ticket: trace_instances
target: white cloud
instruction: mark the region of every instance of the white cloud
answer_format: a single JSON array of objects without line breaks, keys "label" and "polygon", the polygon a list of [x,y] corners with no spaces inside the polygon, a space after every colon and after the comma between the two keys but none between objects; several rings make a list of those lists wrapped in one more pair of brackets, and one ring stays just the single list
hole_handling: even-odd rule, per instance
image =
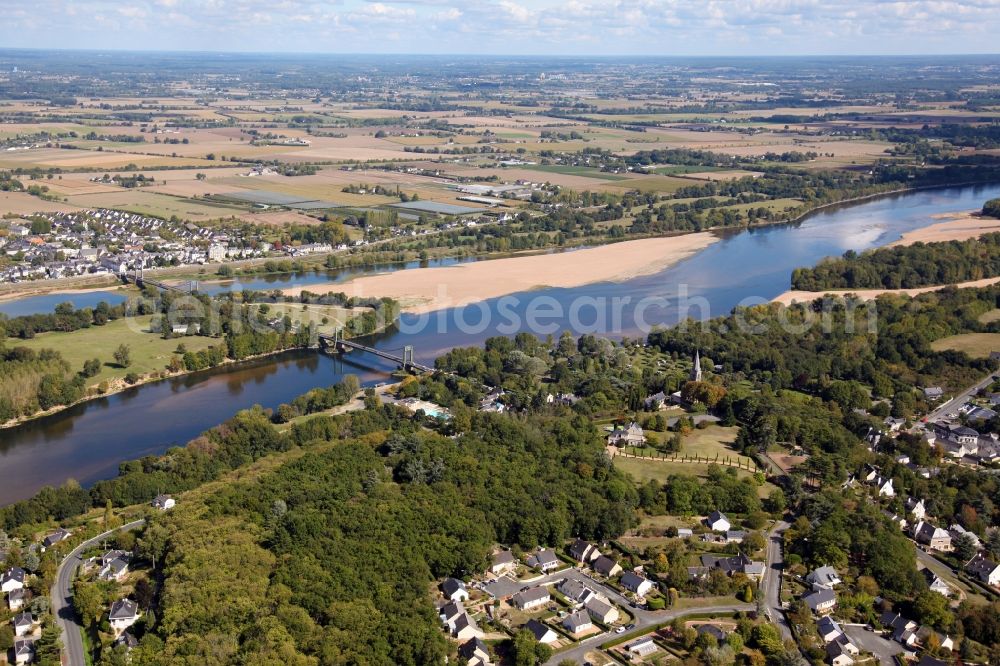
[{"label": "white cloud", "polygon": [[[127,4],[111,0],[3,0],[6,18],[0,25],[0,43],[6,46],[102,48],[113,42],[118,48],[257,50],[378,51],[385,41],[392,41],[391,49],[403,52],[561,53],[640,54],[644,55],[923,52],[996,52],[995,34],[1000,33],[1000,0],[642,0],[133,0]],[[82,24],[73,14],[95,18]]]}]

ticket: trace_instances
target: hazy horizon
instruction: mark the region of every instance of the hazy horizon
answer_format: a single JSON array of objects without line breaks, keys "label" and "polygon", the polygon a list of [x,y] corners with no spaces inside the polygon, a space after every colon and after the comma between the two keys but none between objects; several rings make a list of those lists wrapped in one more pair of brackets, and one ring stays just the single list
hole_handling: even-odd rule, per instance
[{"label": "hazy horizon", "polygon": [[824,56],[850,53],[860,55],[984,55],[997,53],[996,36],[1000,23],[1000,0],[957,2],[926,0],[873,1],[847,0],[832,7],[812,0],[611,0],[532,1],[492,0],[470,3],[453,0],[336,0],[332,2],[241,0],[140,0],[123,6],[103,0],[7,0],[0,41],[4,48],[84,50],[391,55],[499,55],[640,57],[645,56]]}]

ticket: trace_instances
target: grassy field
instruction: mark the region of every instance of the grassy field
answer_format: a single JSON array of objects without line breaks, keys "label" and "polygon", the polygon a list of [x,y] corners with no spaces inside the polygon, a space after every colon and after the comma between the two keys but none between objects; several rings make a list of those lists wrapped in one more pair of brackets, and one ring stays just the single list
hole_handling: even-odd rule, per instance
[{"label": "grassy field", "polygon": [[[727,458],[731,460],[738,460],[744,464],[754,464],[750,458],[740,455],[732,448],[738,433],[738,428],[715,425],[710,425],[702,429],[695,429],[690,433],[682,438],[681,455],[715,458],[721,461]],[[666,441],[674,433],[648,433],[653,434],[662,441]]]},{"label": "grassy field", "polygon": [[[332,332],[335,328],[343,326],[348,320],[364,311],[364,308],[352,309],[321,305],[305,305],[293,303],[280,303],[276,304],[268,304],[270,316],[283,316],[287,314],[295,323],[315,323],[321,333]],[[324,318],[328,320],[326,324],[322,323]]]},{"label": "grassy field", "polygon": [[594,168],[589,167],[562,165],[527,165],[522,168],[538,171],[580,176],[604,180],[613,181],[627,180],[628,176],[604,172]]},{"label": "grassy field", "polygon": [[[631,475],[638,484],[643,484],[651,480],[662,482],[672,475],[687,475],[707,478],[710,463],[699,463],[664,460],[651,460],[628,458],[618,456],[614,457],[614,465],[623,471]],[[736,470],[739,477],[751,476],[751,472],[744,470]]]},{"label": "grassy field", "polygon": [[1000,320],[1000,309],[996,309],[986,312],[977,319],[982,323],[990,323],[995,321]]},{"label": "grassy field", "polygon": [[952,350],[964,352],[974,358],[987,358],[992,351],[1000,351],[1000,333],[969,333],[946,337],[932,342],[931,347],[934,351]]},{"label": "grassy field", "polygon": [[235,207],[199,202],[179,197],[134,189],[129,191],[124,189],[120,192],[73,195],[68,197],[70,203],[83,207],[92,208],[100,207],[113,208],[131,212],[163,218],[169,218],[175,215],[183,219],[202,220],[229,216],[248,209],[249,205]]},{"label": "grassy field", "polygon": [[[195,336],[164,340],[159,335],[148,332],[151,315],[117,320],[102,326],[97,326],[72,332],[53,332],[40,334],[29,340],[12,341],[11,346],[22,346],[37,350],[45,348],[57,349],[69,363],[74,371],[80,370],[86,360],[97,358],[103,363],[100,373],[89,380],[90,385],[96,385],[103,381],[122,378],[129,373],[145,374],[163,370],[173,355],[179,343],[183,343],[188,351],[197,351],[222,342],[218,339]],[[131,365],[127,368],[121,368],[114,363],[113,353],[120,344],[129,345],[131,353]]]}]

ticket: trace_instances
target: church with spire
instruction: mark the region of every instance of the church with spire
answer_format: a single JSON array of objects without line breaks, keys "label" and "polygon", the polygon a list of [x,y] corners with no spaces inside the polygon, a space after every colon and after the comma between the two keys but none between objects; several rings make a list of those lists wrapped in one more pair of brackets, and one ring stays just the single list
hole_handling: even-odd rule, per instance
[{"label": "church with spire", "polygon": [[700,351],[697,349],[693,361],[693,366],[689,376],[689,381],[702,382],[702,370],[700,362]]}]

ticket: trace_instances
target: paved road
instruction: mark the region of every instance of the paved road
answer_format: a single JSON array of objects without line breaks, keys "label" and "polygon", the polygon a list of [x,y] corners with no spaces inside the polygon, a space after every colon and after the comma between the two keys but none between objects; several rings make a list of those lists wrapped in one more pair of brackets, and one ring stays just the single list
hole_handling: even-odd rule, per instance
[{"label": "paved road", "polygon": [[[633,631],[644,629],[659,623],[671,621],[675,618],[693,614],[706,613],[733,613],[741,611],[746,612],[755,610],[754,604],[735,603],[730,605],[720,606],[690,607],[686,609],[670,611],[640,611],[636,609],[628,609],[635,617],[634,623],[636,627]],[[617,637],[613,632],[605,632],[580,641],[571,649],[557,653],[547,662],[545,666],[554,666],[564,660],[572,660],[582,664],[588,651],[597,649],[600,644]]]},{"label": "paved road", "polygon": [[922,420],[931,423],[946,415],[947,413],[956,412],[969,398],[977,393],[982,389],[991,384],[996,380],[997,374],[993,373],[974,385],[969,387],[932,411]]},{"label": "paved road", "polygon": [[769,619],[778,626],[783,640],[791,640],[793,637],[783,609],[780,597],[781,577],[783,566],[782,540],[784,532],[790,525],[783,521],[778,521],[772,528],[768,535],[765,573],[761,583],[764,592],[765,612]]},{"label": "paved road", "polygon": [[72,582],[77,568],[82,561],[80,556],[83,551],[97,545],[103,540],[118,531],[135,529],[146,523],[143,518],[96,536],[82,543],[64,558],[60,565],[51,591],[52,611],[61,630],[64,650],[64,666],[85,666],[86,663],[81,635],[81,627],[77,622],[75,610],[72,605]]}]

